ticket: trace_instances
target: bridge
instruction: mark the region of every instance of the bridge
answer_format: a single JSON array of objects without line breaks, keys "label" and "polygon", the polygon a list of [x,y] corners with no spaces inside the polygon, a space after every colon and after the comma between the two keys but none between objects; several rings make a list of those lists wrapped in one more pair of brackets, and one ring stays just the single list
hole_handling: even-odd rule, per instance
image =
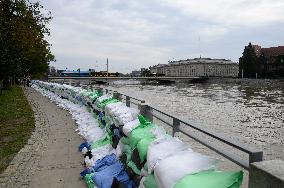
[{"label": "bridge", "polygon": [[208,80],[208,78],[206,77],[48,77],[48,81],[64,81],[62,82],[68,81],[66,82],[73,80],[93,82],[97,82],[100,83],[104,82],[106,83],[110,81],[121,80],[133,80],[146,81],[144,82],[151,81],[157,81],[157,82],[162,84],[169,83],[173,83],[177,81],[184,82],[204,82]]}]

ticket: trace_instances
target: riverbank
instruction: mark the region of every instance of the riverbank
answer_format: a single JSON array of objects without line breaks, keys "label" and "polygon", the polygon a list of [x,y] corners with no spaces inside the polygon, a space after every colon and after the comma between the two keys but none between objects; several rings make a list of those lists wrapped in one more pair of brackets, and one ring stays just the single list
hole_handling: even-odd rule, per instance
[{"label": "riverbank", "polygon": [[33,130],[35,126],[33,112],[27,100],[21,87],[16,85],[12,87],[8,90],[3,90],[3,92],[0,96],[0,173],[7,167],[14,157],[27,142],[30,137]]},{"label": "riverbank", "polygon": [[35,128],[28,142],[19,152],[10,163],[10,164],[2,174],[0,174],[0,188],[15,187],[68,187],[83,187],[85,183],[78,178],[78,173],[83,169],[83,165],[81,165],[82,158],[81,154],[77,151],[77,147],[82,141],[79,135],[74,132],[76,125],[70,114],[66,111],[59,108],[45,97],[31,88],[25,88],[25,94],[34,112],[35,122]]},{"label": "riverbank", "polygon": [[247,86],[259,88],[284,88],[284,79],[253,79],[243,78],[245,79],[237,78],[230,78],[210,77],[210,78],[207,82],[207,84],[223,84],[234,85]]}]

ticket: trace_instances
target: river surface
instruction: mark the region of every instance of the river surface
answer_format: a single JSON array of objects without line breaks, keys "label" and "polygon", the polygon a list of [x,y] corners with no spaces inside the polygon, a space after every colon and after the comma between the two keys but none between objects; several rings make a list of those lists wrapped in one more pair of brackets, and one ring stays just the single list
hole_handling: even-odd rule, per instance
[{"label": "river surface", "polygon": [[242,142],[260,149],[264,151],[264,159],[284,159],[284,87],[277,87],[263,86],[259,87],[246,84],[230,84],[224,83],[212,84],[181,84],[168,86],[154,85],[142,85],[129,82],[118,81],[110,85],[109,88],[145,101],[155,107],[169,113],[187,120],[194,122],[215,132],[220,133],[233,140]]}]

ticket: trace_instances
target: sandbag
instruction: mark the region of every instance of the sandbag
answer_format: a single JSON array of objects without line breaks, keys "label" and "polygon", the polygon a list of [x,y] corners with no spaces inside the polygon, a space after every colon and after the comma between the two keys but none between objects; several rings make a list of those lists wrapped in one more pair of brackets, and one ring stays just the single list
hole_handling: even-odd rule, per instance
[{"label": "sandbag", "polygon": [[120,182],[121,182],[127,186],[129,185],[131,187],[132,183],[133,184],[131,180],[129,178],[122,164],[118,161],[117,162],[109,166],[103,170],[95,173],[93,179],[95,183],[95,185],[99,188],[110,188],[112,184],[114,178],[115,178]]},{"label": "sandbag", "polygon": [[139,155],[140,161],[143,162],[144,162],[147,156],[147,154],[148,148],[151,143],[152,142],[156,139],[153,137],[147,137],[142,139],[138,142],[137,147],[137,148]]},{"label": "sandbag", "polygon": [[115,154],[116,152],[109,143],[108,145],[107,143],[107,145],[93,149],[92,148],[91,152],[93,156],[90,160],[88,157],[85,157],[86,168],[87,167],[92,167],[95,163],[98,160],[106,156],[107,155],[109,155],[113,153]]},{"label": "sandbag", "polygon": [[238,188],[241,186],[243,179],[243,171],[235,172],[225,172],[213,170],[206,170],[208,171],[203,171],[198,173],[187,175],[180,180],[175,184],[174,188],[224,188]]},{"label": "sandbag", "polygon": [[95,188],[95,185],[93,179],[94,173],[90,173],[92,174],[87,174],[84,178],[86,183],[88,187],[89,188]]},{"label": "sandbag", "polygon": [[96,161],[94,166],[93,167],[94,171],[97,172],[104,170],[104,169],[113,164],[117,161],[116,155],[112,153],[113,154],[107,155],[104,157],[100,159],[99,159]]},{"label": "sandbag", "polygon": [[153,171],[156,164],[158,164],[159,161],[169,156],[185,150],[190,150],[187,146],[187,145],[183,143],[183,142],[176,138],[170,137],[165,137],[161,139],[157,139],[150,143],[147,154],[148,173],[151,174]]},{"label": "sandbag", "polygon": [[146,176],[144,181],[143,184],[145,188],[158,188],[154,175],[155,174],[148,174],[150,175]]},{"label": "sandbag", "polygon": [[111,138],[107,133],[104,137],[91,144],[91,149],[95,149],[99,147],[106,146],[104,145],[110,144],[112,143]]},{"label": "sandbag", "polygon": [[134,120],[126,123],[125,125],[124,123],[123,130],[123,131],[126,136],[130,136],[129,135],[133,129],[134,129],[139,126],[140,123],[138,118]]},{"label": "sandbag", "polygon": [[207,156],[201,154],[185,150],[187,151],[182,151],[168,157],[160,161],[159,164],[155,166],[154,172],[156,181],[159,187],[168,188],[170,188],[174,186],[177,182],[179,180],[185,176],[185,175],[199,172],[205,170],[212,169],[214,168],[215,160]]},{"label": "sandbag", "polygon": [[139,116],[139,122],[140,122],[139,126],[134,129],[129,136],[130,145],[133,149],[136,148],[137,145],[140,140],[144,138],[155,138],[155,137],[151,131],[154,127],[156,127],[155,125],[148,121],[147,122],[143,116]]}]

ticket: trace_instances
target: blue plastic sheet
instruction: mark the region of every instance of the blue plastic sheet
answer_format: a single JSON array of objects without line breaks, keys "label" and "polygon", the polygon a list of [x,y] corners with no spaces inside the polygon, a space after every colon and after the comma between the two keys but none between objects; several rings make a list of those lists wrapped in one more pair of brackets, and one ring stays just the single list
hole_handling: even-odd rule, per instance
[{"label": "blue plastic sheet", "polygon": [[103,170],[100,171],[95,173],[93,179],[95,183],[95,185],[99,188],[110,188],[112,184],[113,179],[115,178],[129,188],[132,188],[134,184],[133,183],[129,178],[129,177],[125,170],[124,169],[123,164],[122,166],[121,162],[118,161],[113,164],[109,166]]},{"label": "blue plastic sheet", "polygon": [[97,172],[101,171],[105,169],[109,166],[114,164],[115,162],[116,164],[117,159],[115,154],[110,154],[112,155],[107,155],[101,159],[100,159],[96,161],[94,167],[93,165],[93,169]]}]

